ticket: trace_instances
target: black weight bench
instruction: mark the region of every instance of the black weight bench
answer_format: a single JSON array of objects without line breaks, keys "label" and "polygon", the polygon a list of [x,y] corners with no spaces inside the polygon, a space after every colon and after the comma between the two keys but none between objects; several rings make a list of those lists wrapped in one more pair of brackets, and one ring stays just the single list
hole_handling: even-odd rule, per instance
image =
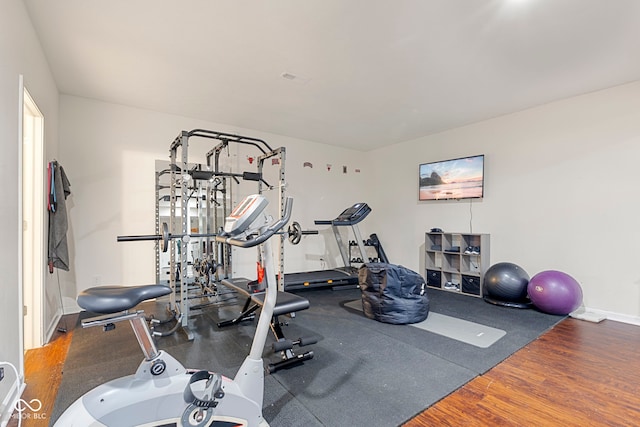
[{"label": "black weight bench", "polygon": [[[300,347],[316,343],[317,337],[299,338],[293,341],[285,338],[282,328],[286,323],[280,322],[279,317],[285,315],[295,318],[295,313],[302,310],[308,309],[310,305],[307,299],[288,292],[278,292],[271,322],[271,329],[275,336],[276,341],[273,345],[274,352],[280,352],[282,356],[282,361],[268,365],[269,372],[273,373],[280,369],[293,367],[313,358],[314,354],[310,351],[297,355],[293,352],[293,348],[296,344]],[[262,291],[256,292],[252,290],[252,281],[244,278],[221,279],[221,284],[248,296],[239,316],[229,320],[218,322],[218,327],[224,327],[255,319],[256,311],[264,305],[266,292]]]}]

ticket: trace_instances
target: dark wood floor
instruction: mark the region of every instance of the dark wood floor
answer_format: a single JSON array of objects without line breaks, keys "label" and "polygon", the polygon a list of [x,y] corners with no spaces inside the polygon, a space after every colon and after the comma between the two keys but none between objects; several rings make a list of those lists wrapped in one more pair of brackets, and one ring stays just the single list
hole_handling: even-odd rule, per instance
[{"label": "dark wood floor", "polygon": [[[404,427],[441,426],[640,426],[640,327],[606,320],[596,324],[569,318],[485,374],[476,378],[406,423]],[[62,368],[73,333],[70,329],[66,334],[57,333],[50,344],[27,352],[25,358],[25,373],[27,386],[23,395],[24,400],[39,399],[43,405],[38,418],[32,417],[25,410],[22,426],[49,426],[47,414],[51,413],[61,376]],[[76,324],[76,317],[70,316],[64,320],[70,325]],[[9,427],[18,427],[15,419],[9,423]]]}]

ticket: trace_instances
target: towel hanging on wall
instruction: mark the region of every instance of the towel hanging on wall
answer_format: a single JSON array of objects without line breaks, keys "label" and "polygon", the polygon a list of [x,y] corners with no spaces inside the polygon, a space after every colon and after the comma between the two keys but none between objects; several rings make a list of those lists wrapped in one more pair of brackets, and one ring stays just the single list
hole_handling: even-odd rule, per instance
[{"label": "towel hanging on wall", "polygon": [[67,238],[68,222],[66,208],[66,200],[70,193],[70,183],[63,169],[55,159],[48,164],[47,176],[48,184],[47,204],[49,215],[48,254],[48,260],[49,272],[53,273],[54,266],[69,272],[69,259]]}]

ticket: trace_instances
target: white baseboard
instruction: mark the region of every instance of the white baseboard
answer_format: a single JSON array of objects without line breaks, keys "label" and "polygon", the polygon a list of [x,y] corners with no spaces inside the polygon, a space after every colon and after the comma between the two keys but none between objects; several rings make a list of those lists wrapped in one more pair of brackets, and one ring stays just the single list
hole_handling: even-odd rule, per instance
[{"label": "white baseboard", "polygon": [[596,319],[601,318],[614,321],[640,326],[640,317],[636,316],[627,315],[618,313],[595,309],[586,307],[576,310],[577,316],[571,316],[579,319],[581,315],[587,318],[583,320],[587,320]]},{"label": "white baseboard", "polygon": [[62,314],[59,310],[54,316],[54,317],[48,326],[46,330],[45,337],[45,343],[48,343],[53,335],[57,328],[57,326],[62,316]]},{"label": "white baseboard", "polygon": [[[58,309],[53,319],[47,327],[45,338],[45,343],[48,343],[53,335],[57,330],[63,315],[63,311]],[[81,310],[79,306],[75,305],[76,306],[66,307],[64,309],[64,315],[79,313]]]},{"label": "white baseboard", "polygon": [[64,307],[64,314],[73,314],[78,313],[82,311],[82,308],[78,306],[78,305],[74,303],[73,305]]}]

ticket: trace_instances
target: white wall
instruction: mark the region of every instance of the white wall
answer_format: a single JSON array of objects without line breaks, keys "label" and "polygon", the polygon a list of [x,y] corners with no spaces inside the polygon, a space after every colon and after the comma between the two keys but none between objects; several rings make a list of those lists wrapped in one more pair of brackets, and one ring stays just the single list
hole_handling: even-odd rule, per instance
[{"label": "white wall", "polygon": [[[505,260],[520,265],[531,275],[543,270],[556,269],[569,273],[581,283],[586,306],[632,322],[640,321],[640,272],[635,267],[637,256],[640,167],[640,81],[630,84],[553,103],[521,112],[377,150],[371,153],[374,169],[388,173],[374,175],[369,194],[379,207],[373,226],[377,228],[391,260],[421,272],[423,268],[424,232],[433,227],[440,227],[447,231],[469,232],[471,217],[474,232],[491,233],[491,264]],[[485,198],[481,201],[418,202],[418,164],[476,154],[485,154]],[[378,194],[374,188],[385,189]]]},{"label": "white wall", "polygon": [[[362,193],[365,188],[367,169],[361,153],[300,140],[181,117],[70,96],[61,96],[60,156],[72,185],[73,205],[69,206],[71,253],[74,270],[64,288],[65,304],[68,310],[75,309],[75,297],[80,290],[100,284],[140,284],[155,280],[154,245],[150,242],[118,243],[115,236],[133,234],[154,234],[154,171],[156,159],[169,159],[169,145],[181,131],[200,128],[264,139],[272,148],[286,146],[286,169],[287,193],[295,198],[293,218],[307,228],[314,228],[313,219],[334,218],[345,208],[365,197]],[[292,271],[321,268],[323,259],[329,265],[339,257],[332,234],[324,232],[319,236],[308,237],[298,247],[285,243],[285,270]],[[204,163],[203,154],[215,145],[209,140],[190,138],[188,159]],[[227,162],[233,173],[256,169],[248,163],[246,152],[232,152]],[[249,271],[254,272],[255,255],[251,253]],[[304,162],[312,162],[313,168],[303,167]],[[327,164],[333,164],[331,171],[327,170]],[[343,173],[343,166],[347,166],[347,173]]]},{"label": "white wall", "polygon": [[[0,71],[0,130],[2,149],[0,160],[0,182],[2,182],[2,202],[0,206],[0,233],[4,242],[0,247],[0,256],[3,274],[0,286],[0,321],[2,325],[0,352],[0,361],[7,361],[17,366],[21,372],[21,348],[19,326],[21,312],[20,303],[19,243],[22,229],[19,216],[19,170],[20,165],[19,148],[22,143],[19,139],[18,116],[22,106],[19,101],[19,75],[24,75],[24,83],[45,117],[45,159],[49,159],[56,155],[57,150],[58,114],[58,94],[47,63],[23,4],[20,0],[0,0],[0,7]],[[0,385],[0,401],[4,398],[10,385],[15,379],[10,370],[5,369],[6,378]],[[57,308],[53,303],[50,295],[46,295],[48,303],[45,308],[45,322],[50,323],[54,317]],[[47,277],[46,289],[52,289],[51,278]],[[0,413],[1,418],[5,408],[1,408]]]},{"label": "white wall", "polygon": [[[200,127],[262,138],[274,147],[286,146],[287,193],[295,197],[294,218],[306,228],[314,228],[313,219],[334,218],[341,210],[360,200],[369,203],[374,211],[361,226],[364,236],[377,232],[392,262],[423,272],[424,232],[435,225],[449,231],[472,231],[491,233],[491,263],[510,261],[520,265],[531,275],[546,269],[558,269],[573,275],[583,286],[585,305],[625,321],[638,322],[640,307],[639,278],[633,266],[635,211],[638,207],[636,187],[640,177],[635,162],[640,153],[640,82],[581,96],[366,153],[356,152],[306,141],[67,96],[61,97],[61,156],[74,187],[74,205],[71,211],[76,276],[65,293],[71,305],[77,291],[99,283],[139,283],[153,280],[153,246],[149,243],[116,243],[115,235],[153,233],[153,170],[155,158],[167,158],[169,144],[180,130]],[[485,153],[485,198],[481,201],[417,202],[418,163]],[[286,272],[311,270],[339,264],[339,256],[329,229],[323,229],[320,236],[311,236],[295,247],[286,244]],[[245,155],[233,153],[238,171],[246,165]],[[307,161],[313,164],[312,168],[302,166]]]}]

